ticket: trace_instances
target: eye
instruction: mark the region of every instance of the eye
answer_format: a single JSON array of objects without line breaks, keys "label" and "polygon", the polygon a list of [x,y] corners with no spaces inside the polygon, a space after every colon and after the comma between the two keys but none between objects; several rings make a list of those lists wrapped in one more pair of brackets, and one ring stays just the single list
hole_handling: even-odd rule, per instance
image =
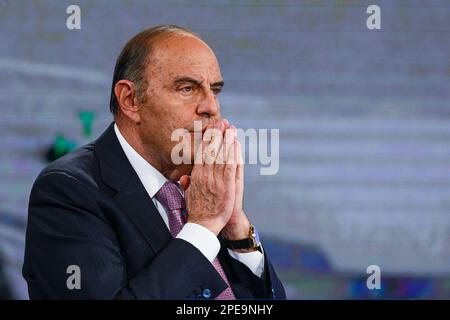
[{"label": "eye", "polygon": [[212,90],[215,95],[218,95],[222,90],[222,88],[220,87],[213,87]]},{"label": "eye", "polygon": [[178,89],[178,90],[181,94],[188,95],[193,93],[194,89],[194,87],[192,86],[184,86],[179,88]]}]

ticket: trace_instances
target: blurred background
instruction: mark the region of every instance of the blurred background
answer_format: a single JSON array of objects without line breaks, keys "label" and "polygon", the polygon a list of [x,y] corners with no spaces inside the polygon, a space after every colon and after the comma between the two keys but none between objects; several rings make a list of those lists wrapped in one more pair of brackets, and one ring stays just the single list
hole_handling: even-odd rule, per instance
[{"label": "blurred background", "polygon": [[[289,299],[450,299],[450,2],[445,0],[358,1],[354,0],[264,1],[103,0],[93,1],[24,1],[0,0],[0,257],[0,298],[28,299],[27,289],[21,273],[29,191],[36,176],[48,162],[97,137],[112,120],[109,110],[109,94],[115,60],[126,41],[146,27],[161,24],[175,24],[189,28],[201,35],[217,54],[226,83],[221,99],[223,114],[240,128],[280,128],[280,169],[277,175],[261,176],[258,165],[246,165],[246,211],[260,230],[264,246],[284,283]],[[368,30],[366,9],[371,3],[381,6],[381,30]],[[73,3],[81,8],[81,30],[68,30],[66,8]],[[368,290],[366,267],[377,264],[381,270],[381,290]]]}]

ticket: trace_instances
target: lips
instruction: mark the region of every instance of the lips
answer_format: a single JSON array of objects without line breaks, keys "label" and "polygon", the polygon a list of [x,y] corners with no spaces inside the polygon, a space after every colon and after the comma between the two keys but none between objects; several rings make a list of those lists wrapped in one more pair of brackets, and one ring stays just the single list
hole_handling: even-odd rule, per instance
[{"label": "lips", "polygon": [[[202,129],[201,131],[202,133],[203,136],[204,134],[207,129],[207,125],[205,125]],[[194,133],[197,131],[193,130],[189,130],[190,133]]]}]

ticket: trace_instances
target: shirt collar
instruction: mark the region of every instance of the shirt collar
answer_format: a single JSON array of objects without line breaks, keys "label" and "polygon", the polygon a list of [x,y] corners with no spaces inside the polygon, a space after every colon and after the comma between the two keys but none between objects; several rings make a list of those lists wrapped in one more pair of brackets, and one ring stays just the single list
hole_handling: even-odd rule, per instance
[{"label": "shirt collar", "polygon": [[164,184],[167,180],[164,176],[149,163],[138,153],[132,147],[121,134],[115,122],[114,125],[114,129],[115,133],[124,152],[132,166],[145,188],[152,199],[155,195]]}]

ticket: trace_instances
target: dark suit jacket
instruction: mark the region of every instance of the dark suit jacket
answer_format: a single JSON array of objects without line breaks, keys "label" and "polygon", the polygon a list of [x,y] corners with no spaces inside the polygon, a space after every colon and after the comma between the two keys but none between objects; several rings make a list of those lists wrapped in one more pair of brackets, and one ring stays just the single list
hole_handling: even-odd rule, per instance
[{"label": "dark suit jacket", "polygon": [[[198,249],[184,240],[173,238],[122,149],[111,124],[98,140],[80,148],[53,162],[40,173],[33,186],[30,197],[23,276],[27,280],[30,299],[201,299],[206,298],[213,299],[226,288],[226,284],[211,264]],[[268,298],[285,299],[284,289],[266,255],[265,260],[265,271],[262,278],[257,277],[243,264],[229,256],[223,244],[218,256],[237,298]],[[81,273],[81,289],[68,289],[66,281],[73,274],[66,272],[69,265],[79,266]]]}]

